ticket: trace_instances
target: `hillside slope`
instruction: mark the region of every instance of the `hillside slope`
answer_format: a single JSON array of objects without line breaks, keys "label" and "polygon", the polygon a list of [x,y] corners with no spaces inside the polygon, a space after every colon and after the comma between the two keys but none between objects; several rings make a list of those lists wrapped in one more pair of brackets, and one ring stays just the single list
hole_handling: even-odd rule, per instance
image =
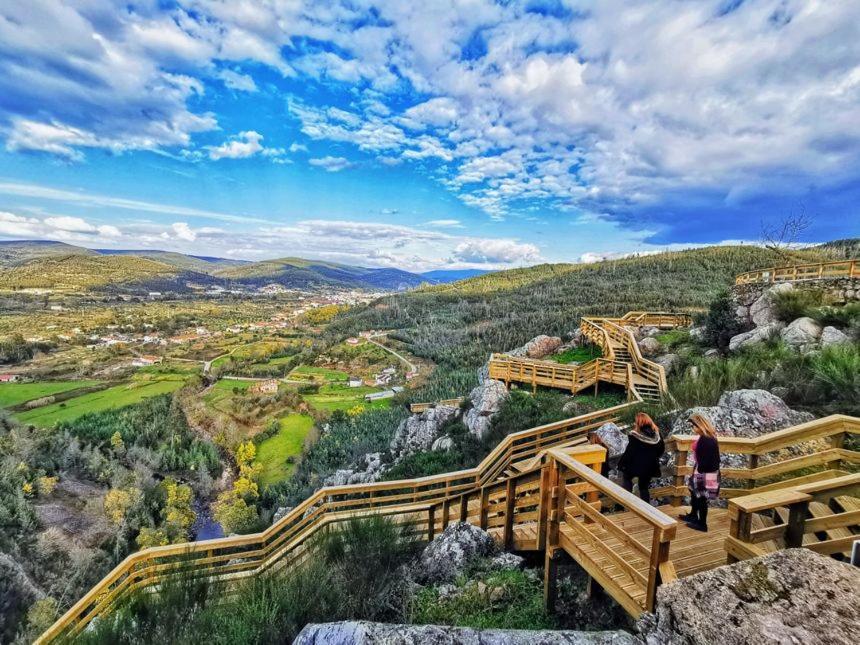
[{"label": "hillside slope", "polygon": [[[765,249],[752,246],[719,246],[587,264],[546,264],[524,269],[497,272],[451,284],[434,286],[383,298],[368,306],[351,310],[333,323],[330,334],[354,334],[363,329],[399,329],[393,336],[406,342],[410,351],[450,369],[474,368],[483,363],[490,351],[501,351],[518,346],[539,333],[562,335],[575,330],[581,316],[590,314],[619,315],[638,309],[659,310],[704,309],[719,291],[727,288],[737,274],[757,268],[785,263],[781,255]],[[823,249],[809,249],[795,254],[799,261],[826,259],[829,253]]]},{"label": "hillside slope", "polygon": [[16,240],[14,241],[0,241],[0,267],[10,267],[22,264],[35,259],[57,256],[80,255],[96,255],[95,251],[86,248],[55,241],[41,240]]},{"label": "hillside slope", "polygon": [[215,257],[188,255],[176,252],[155,250],[129,250],[95,249],[97,253],[104,255],[113,255],[134,256],[148,259],[167,264],[186,271],[194,271],[202,273],[213,273],[230,267],[246,265],[246,261],[226,259]]}]

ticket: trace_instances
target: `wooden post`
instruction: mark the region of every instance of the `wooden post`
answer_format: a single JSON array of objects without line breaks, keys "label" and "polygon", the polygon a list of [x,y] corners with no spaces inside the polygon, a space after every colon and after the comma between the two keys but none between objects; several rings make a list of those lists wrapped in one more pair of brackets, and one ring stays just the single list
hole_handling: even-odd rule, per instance
[{"label": "wooden post", "polygon": [[673,493],[671,503],[672,507],[677,507],[681,505],[683,500],[683,496],[677,493],[677,489],[685,485],[685,476],[680,473],[680,469],[687,465],[687,460],[688,454],[687,450],[678,450],[676,461],[676,473],[673,479],[673,484],[676,490]]},{"label": "wooden post", "polygon": [[555,613],[555,606],[557,598],[557,588],[558,567],[562,550],[555,547],[547,549],[545,553],[544,586],[544,597],[545,609],[551,613]]},{"label": "wooden post", "polygon": [[556,468],[555,461],[551,459],[546,462],[541,470],[540,491],[540,499],[538,517],[538,529],[537,550],[545,550],[547,541],[547,528],[550,506],[552,502],[551,495],[551,482],[554,476],[553,472]]},{"label": "wooden post", "polygon": [[[830,437],[830,447],[833,449],[841,449],[844,444],[845,433],[844,432]],[[826,467],[830,470],[840,470],[842,466],[842,459],[835,459],[835,460],[827,462]]]},{"label": "wooden post", "polygon": [[789,515],[785,535],[785,540],[786,548],[794,548],[803,546],[803,538],[805,530],[806,515],[808,510],[809,501],[804,501],[789,505]]},{"label": "wooden post", "polygon": [[434,537],[435,531],[435,506],[430,506],[428,510],[428,541],[432,541]]},{"label": "wooden post", "polygon": [[444,531],[447,527],[450,521],[450,510],[451,500],[447,496],[443,503],[442,512],[442,525],[441,530]]},{"label": "wooden post", "polygon": [[505,550],[512,550],[514,539],[514,518],[516,498],[516,480],[512,477],[507,480],[506,487],[506,499],[505,520],[503,538],[503,542]]},{"label": "wooden post", "polygon": [[481,529],[486,530],[488,522],[489,504],[489,486],[485,486],[481,488],[480,503],[480,514],[479,525]]},{"label": "wooden post", "polygon": [[[732,506],[729,507],[730,517],[729,535],[743,542],[749,542],[750,536],[752,514]],[[739,559],[730,553],[727,556],[727,564],[736,563]]]},{"label": "wooden post", "polygon": [[[750,454],[748,457],[748,466],[751,471],[757,468],[759,464],[759,454]],[[753,477],[747,480],[745,487],[750,489],[755,488],[755,483],[756,481]]]},{"label": "wooden post", "polygon": [[656,602],[656,590],[660,583],[660,565],[668,561],[669,557],[669,550],[670,542],[664,538],[662,531],[655,528],[652,540],[651,557],[649,564],[648,586],[646,593],[646,611],[653,612]]},{"label": "wooden post", "polygon": [[459,522],[468,522],[468,494],[464,494],[460,498]]}]

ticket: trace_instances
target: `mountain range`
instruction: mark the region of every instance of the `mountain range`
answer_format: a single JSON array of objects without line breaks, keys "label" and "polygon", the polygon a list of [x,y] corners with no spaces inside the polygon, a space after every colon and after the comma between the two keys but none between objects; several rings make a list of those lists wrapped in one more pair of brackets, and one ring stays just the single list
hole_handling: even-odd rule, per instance
[{"label": "mountain range", "polygon": [[275,284],[288,288],[309,289],[331,287],[393,291],[409,289],[423,285],[441,284],[488,273],[480,270],[437,270],[424,273],[415,273],[394,268],[370,268],[291,257],[254,262],[157,250],[132,250],[92,249],[54,241],[26,240],[22,241],[0,241],[0,289],[38,288],[73,291],[185,291],[195,287],[239,287],[252,288]]}]

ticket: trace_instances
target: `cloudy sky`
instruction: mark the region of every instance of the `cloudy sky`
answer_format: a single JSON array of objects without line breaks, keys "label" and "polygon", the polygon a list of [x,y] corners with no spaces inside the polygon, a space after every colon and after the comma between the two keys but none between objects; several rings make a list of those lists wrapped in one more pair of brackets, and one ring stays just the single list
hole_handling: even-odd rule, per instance
[{"label": "cloudy sky", "polygon": [[804,210],[813,220],[806,242],[860,235],[860,3],[855,0],[525,0],[335,1],[265,0],[1,0],[0,22],[0,237],[62,240],[92,247],[156,248],[248,259],[293,256],[420,270],[443,267],[504,267],[760,237],[762,224]]}]

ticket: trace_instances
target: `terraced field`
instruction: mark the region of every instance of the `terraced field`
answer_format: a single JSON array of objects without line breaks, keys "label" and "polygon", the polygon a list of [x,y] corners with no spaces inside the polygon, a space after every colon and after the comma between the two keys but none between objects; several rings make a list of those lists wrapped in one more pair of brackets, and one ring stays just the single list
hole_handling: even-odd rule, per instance
[{"label": "terraced field", "polygon": [[297,380],[305,380],[318,382],[347,381],[350,375],[342,371],[319,367],[300,365],[290,372],[289,378]]},{"label": "terraced field", "polygon": [[28,383],[0,383],[0,407],[4,408],[13,407],[29,401],[78,389],[99,385],[102,381],[92,380],[76,380],[72,381],[52,381]]},{"label": "terraced field", "polygon": [[357,406],[362,406],[366,409],[387,408],[390,404],[390,399],[384,399],[379,401],[365,402],[364,395],[381,391],[379,388],[364,386],[353,388],[343,385],[334,383],[322,386],[317,394],[304,395],[304,399],[311,405],[319,410],[331,412],[337,410],[347,411]]}]

